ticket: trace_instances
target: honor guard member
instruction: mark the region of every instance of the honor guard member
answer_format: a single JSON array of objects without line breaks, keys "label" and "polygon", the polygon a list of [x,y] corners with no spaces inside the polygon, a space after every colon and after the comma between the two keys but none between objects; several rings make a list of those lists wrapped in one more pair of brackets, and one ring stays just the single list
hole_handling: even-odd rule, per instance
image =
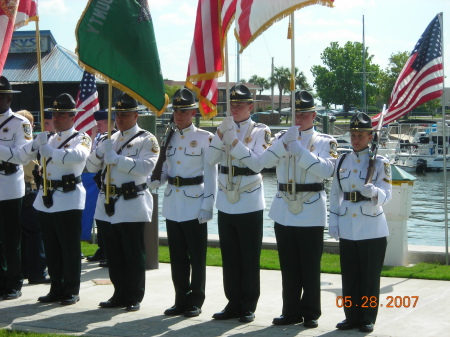
[{"label": "honor guard member", "polygon": [[33,205],[37,211],[37,217],[42,230],[45,252],[51,284],[50,291],[47,295],[39,297],[38,301],[45,303],[60,301],[61,305],[69,305],[77,303],[79,299],[81,264],[81,250],[80,243],[82,210],[84,209],[86,192],[81,181],[81,177],[91,145],[91,139],[86,133],[75,131],[74,124],[75,113],[83,110],[76,109],[75,102],[70,94],[64,93],[56,98],[52,107],[46,110],[52,112],[55,133],[51,134],[44,132],[39,133],[32,143],[22,148],[21,155],[31,160],[38,157],[42,167],[46,162],[46,176],[41,178],[45,180],[46,188],[46,196],[43,191],[44,181],[40,185],[40,189]]},{"label": "honor guard member", "polygon": [[[91,151],[95,151],[100,141],[107,139],[108,125],[108,113],[107,109],[102,109],[94,112],[94,118],[96,122],[97,135],[94,137],[93,144]],[[107,262],[105,245],[104,240],[103,228],[97,224],[97,236],[98,248],[94,255],[86,257],[86,261],[92,262],[99,261],[99,267],[108,267],[108,262]],[[94,181],[96,182],[98,188],[101,189],[101,170],[98,171],[94,177]],[[114,128],[115,121],[115,115],[116,114],[112,113],[111,118],[111,133],[113,134],[118,131]],[[95,208],[97,197],[92,197],[93,207]],[[94,215],[94,211],[91,212],[92,216]],[[88,177],[92,179],[90,176],[91,172]]]},{"label": "honor guard member", "polygon": [[9,82],[4,76],[0,76],[0,215],[0,261],[2,261],[2,268],[0,268],[0,296],[7,300],[18,299],[21,295],[21,290],[23,282],[23,278],[21,270],[21,256],[20,252],[21,240],[21,228],[19,219],[22,206],[22,198],[25,193],[25,186],[23,165],[28,163],[28,159],[22,161],[19,157],[19,149],[23,146],[32,141],[32,135],[31,126],[28,120],[24,117],[16,114],[11,111],[10,106],[12,99],[12,95],[21,92],[13,90]]},{"label": "honor guard member", "polygon": [[[138,102],[126,93],[122,93],[115,104],[116,124],[119,131],[112,135],[110,139],[103,140],[94,152],[89,155],[86,167],[91,172],[102,170],[102,184],[94,216],[96,223],[103,227],[106,250],[108,255],[109,275],[114,287],[114,293],[108,301],[98,303],[101,308],[126,307],[126,311],[137,311],[144,296],[145,288],[145,260],[144,231],[145,223],[151,221],[153,206],[153,200],[145,179],[151,174],[159,154],[159,146],[157,140],[151,133],[140,128],[137,123],[139,107]],[[107,175],[106,165],[110,165],[109,200],[106,204]]]},{"label": "honor guard member", "polygon": [[239,318],[239,322],[251,322],[256,318],[254,314],[260,294],[260,256],[262,241],[263,211],[265,207],[263,183],[261,173],[260,155],[270,146],[270,130],[266,125],[253,122],[250,116],[253,106],[252,92],[244,85],[238,84],[231,88],[230,96],[231,116],[224,118],[217,131],[206,154],[207,161],[211,164],[220,163],[218,195],[216,205],[218,212],[218,225],[223,266],[224,289],[228,302],[224,310],[213,315],[214,319],[220,320],[234,318]]},{"label": "honor guard member", "polygon": [[164,195],[162,214],[166,219],[167,231],[171,265],[172,277],[175,290],[175,305],[164,311],[165,315],[183,315],[187,317],[194,317],[200,315],[205,298],[207,236],[207,221],[212,220],[217,181],[217,167],[206,162],[205,153],[213,137],[212,133],[196,128],[191,121],[197,112],[198,105],[191,90],[183,88],[175,92],[172,99],[175,130],[167,146],[166,157],[161,176],[161,184],[168,182]]},{"label": "honor guard member", "polygon": [[345,320],[337,324],[337,329],[344,330],[358,328],[363,332],[372,332],[376,321],[378,306],[364,306],[368,299],[378,301],[380,293],[380,277],[387,245],[388,227],[383,207],[392,198],[391,168],[388,160],[384,157],[379,155],[375,158],[375,170],[372,177],[372,183],[365,183],[368,172],[370,154],[369,143],[372,139],[372,123],[370,117],[363,113],[359,113],[353,117],[350,123],[350,132],[353,151],[340,157],[337,161],[330,196],[329,235],[340,240],[340,260],[342,275],[342,296],[351,300],[351,305],[344,307]]},{"label": "honor guard member", "polygon": [[275,222],[274,227],[277,243],[282,277],[283,295],[282,316],[273,319],[273,325],[284,325],[304,322],[305,328],[316,328],[321,314],[320,291],[320,264],[323,248],[323,234],[327,216],[326,193],[324,189],[324,180],[332,176],[334,168],[334,162],[337,157],[337,142],[333,137],[314,131],[313,123],[319,109],[315,106],[313,97],[306,91],[295,92],[295,125],[277,134],[272,146],[262,155],[261,160],[263,166],[268,168],[276,165],[278,188],[270,209],[269,216]]}]

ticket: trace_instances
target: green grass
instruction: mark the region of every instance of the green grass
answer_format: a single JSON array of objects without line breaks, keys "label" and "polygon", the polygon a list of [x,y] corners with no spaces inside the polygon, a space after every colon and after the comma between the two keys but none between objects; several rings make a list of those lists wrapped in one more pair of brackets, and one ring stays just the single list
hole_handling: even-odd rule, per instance
[{"label": "green grass", "polygon": [[[450,266],[443,265],[436,263],[421,263],[408,267],[394,267],[384,266],[382,272],[382,276],[387,277],[412,278],[420,279],[441,280],[450,280]],[[321,262],[321,269],[322,273],[341,274],[339,255],[334,254],[324,253]],[[262,250],[261,255],[261,269],[276,270],[280,269],[277,250]],[[208,247],[207,258],[207,266],[222,266],[221,253],[219,248]],[[159,246],[159,262],[164,263],[170,263],[169,251],[167,246]],[[97,245],[86,242],[82,242],[82,251],[85,256],[93,255],[97,249]]]},{"label": "green grass", "polygon": [[0,337],[67,337],[67,335],[60,334],[44,333],[25,332],[21,331],[5,329],[1,329],[0,332]]}]

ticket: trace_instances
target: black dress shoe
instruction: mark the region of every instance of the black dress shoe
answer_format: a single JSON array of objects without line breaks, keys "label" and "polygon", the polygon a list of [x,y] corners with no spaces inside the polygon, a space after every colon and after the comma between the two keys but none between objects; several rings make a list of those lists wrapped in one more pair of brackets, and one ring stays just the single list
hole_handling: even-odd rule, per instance
[{"label": "black dress shoe", "polygon": [[220,320],[225,320],[233,318],[239,318],[240,316],[240,314],[239,313],[226,310],[223,310],[223,311],[216,313],[212,316],[213,319]]},{"label": "black dress shoe", "polygon": [[60,302],[61,305],[72,305],[77,303],[80,299],[79,295],[65,295],[67,296],[63,296],[62,300]]},{"label": "black dress shoe", "polygon": [[175,305],[170,308],[169,308],[164,311],[164,315],[173,316],[177,315],[181,315],[185,313],[186,312],[186,308],[185,306],[181,306]]},{"label": "black dress shoe", "polygon": [[303,318],[302,317],[288,316],[281,315],[280,317],[277,317],[273,319],[272,324],[277,325],[285,325],[302,323],[303,322]]},{"label": "black dress shoe", "polygon": [[139,302],[135,302],[133,303],[132,303],[126,306],[126,311],[127,311],[131,312],[140,310],[140,304]]},{"label": "black dress shoe", "polygon": [[55,295],[50,293],[44,296],[40,296],[38,299],[39,302],[44,303],[49,303],[61,301],[62,297],[61,295]]},{"label": "black dress shoe", "polygon": [[86,257],[86,260],[89,262],[94,262],[99,261],[105,258],[102,257],[97,255],[93,255],[91,256]]},{"label": "black dress shoe", "polygon": [[305,319],[304,323],[304,327],[307,328],[317,328],[318,326],[318,320],[309,319]]},{"label": "black dress shoe", "polygon": [[187,308],[184,314],[185,317],[196,317],[200,315],[202,311],[201,309],[195,306],[191,306]]},{"label": "black dress shoe", "polygon": [[112,298],[107,301],[99,303],[99,307],[104,308],[109,308],[124,307],[126,306],[123,302]]},{"label": "black dress shoe", "polygon": [[254,321],[255,317],[254,313],[252,312],[244,312],[239,318],[239,322],[248,323]]},{"label": "black dress shoe", "polygon": [[99,266],[100,267],[104,267],[102,268],[106,267],[110,267],[109,266],[108,260],[104,259],[102,259],[101,261],[100,259]]},{"label": "black dress shoe", "polygon": [[360,331],[363,332],[373,332],[374,328],[374,324],[372,323],[362,323],[359,328]]},{"label": "black dress shoe", "polygon": [[28,280],[28,284],[46,284],[51,283],[51,279],[47,277],[43,277],[45,278],[35,279],[30,279]]},{"label": "black dress shoe", "polygon": [[342,330],[349,330],[357,327],[356,325],[351,323],[346,320],[343,320],[343,321],[337,324],[336,327],[337,329]]},{"label": "black dress shoe", "polygon": [[3,297],[6,300],[12,300],[17,299],[22,296],[22,295],[21,291],[17,290],[11,290],[4,294]]}]

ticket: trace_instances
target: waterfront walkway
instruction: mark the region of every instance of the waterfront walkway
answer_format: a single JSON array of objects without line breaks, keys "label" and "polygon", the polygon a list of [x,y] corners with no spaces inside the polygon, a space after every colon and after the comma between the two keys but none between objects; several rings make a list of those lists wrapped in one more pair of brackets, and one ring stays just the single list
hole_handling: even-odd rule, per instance
[{"label": "waterfront walkway", "polygon": [[[146,294],[140,311],[132,313],[127,312],[122,309],[98,309],[98,303],[111,297],[113,288],[109,281],[107,268],[98,268],[98,263],[88,263],[83,260],[82,269],[81,301],[75,305],[65,307],[58,304],[42,304],[36,301],[39,296],[47,294],[49,290],[49,285],[24,285],[22,297],[17,300],[0,302],[0,327],[25,331],[59,333],[90,336],[118,336],[122,337],[135,336],[196,336],[256,336],[260,337],[297,336],[364,336],[358,330],[342,331],[335,330],[335,325],[344,318],[343,309],[336,306],[336,298],[341,295],[341,275],[322,274],[322,315],[317,329],[305,329],[302,324],[280,327],[271,325],[272,319],[280,315],[282,307],[281,294],[281,277],[279,271],[261,270],[261,295],[254,322],[248,324],[238,323],[236,319],[224,321],[215,321],[210,318],[214,313],[223,309],[226,304],[222,286],[222,269],[218,267],[207,267],[206,299],[202,314],[197,318],[171,317],[163,315],[164,310],[173,305],[174,295],[169,264],[159,264],[159,269],[146,271]],[[374,332],[369,336],[448,336],[450,331],[450,312],[448,308],[450,301],[450,281],[430,281],[396,278],[382,278],[379,316]],[[415,296],[418,300],[414,309]]]}]

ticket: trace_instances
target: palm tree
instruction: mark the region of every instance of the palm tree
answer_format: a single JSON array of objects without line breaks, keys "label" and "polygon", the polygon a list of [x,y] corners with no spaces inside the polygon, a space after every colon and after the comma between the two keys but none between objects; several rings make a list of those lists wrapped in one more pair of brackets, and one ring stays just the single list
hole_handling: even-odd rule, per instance
[{"label": "palm tree", "polygon": [[282,67],[275,67],[273,76],[270,79],[270,87],[274,87],[276,84],[279,90],[279,104],[278,111],[282,110],[281,109],[282,99],[282,95],[285,91],[289,90],[289,84],[290,72],[288,68]]},{"label": "palm tree", "polygon": [[260,87],[260,89],[258,89],[259,93],[259,98],[261,98],[262,91],[270,88],[270,85],[268,80],[264,78],[260,77],[256,75],[254,75],[249,79],[249,83],[250,83],[254,84]]}]

